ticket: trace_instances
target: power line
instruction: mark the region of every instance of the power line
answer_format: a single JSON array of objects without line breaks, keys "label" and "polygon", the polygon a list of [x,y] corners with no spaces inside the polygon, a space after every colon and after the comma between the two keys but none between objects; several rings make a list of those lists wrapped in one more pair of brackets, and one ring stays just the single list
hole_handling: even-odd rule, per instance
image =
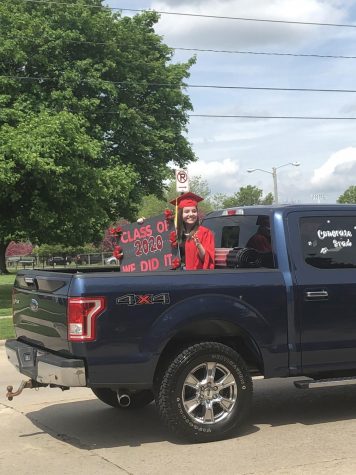
[{"label": "power line", "polygon": [[[338,55],[321,54],[305,53],[306,54],[300,53],[276,52],[267,52],[243,50],[233,50],[201,48],[177,47],[168,45],[168,47],[174,50],[187,51],[197,52],[218,53],[229,54],[252,55],[278,56],[297,57],[315,58],[338,59],[356,59],[356,56]],[[64,38],[63,40],[68,43],[77,44],[84,44],[102,46],[107,46],[113,44],[108,42],[98,42],[83,40],[71,40]],[[134,47],[136,45],[128,45]]]},{"label": "power line", "polygon": [[284,119],[307,120],[356,120],[356,117],[341,117],[319,116],[268,116],[246,115],[226,115],[204,114],[187,114],[191,117],[214,118],[233,118],[256,119]]},{"label": "power line", "polygon": [[[356,93],[356,90],[352,89],[345,89],[297,88],[258,86],[215,85],[199,84],[192,84],[184,83],[180,84],[162,83],[142,83],[130,81],[111,81],[98,78],[79,78],[80,82],[89,82],[93,79],[99,79],[101,82],[111,84],[125,86],[133,86],[142,85],[148,87],[177,88],[203,88],[216,89],[239,90],[256,90],[276,92],[276,91],[291,92],[316,92],[339,93]],[[21,76],[0,75],[0,78],[19,80],[41,81],[58,81],[60,78],[55,78],[39,76],[40,77]]]},{"label": "power line", "polygon": [[[264,119],[297,120],[356,120],[356,117],[328,116],[285,116],[279,115],[250,115],[246,114],[232,115],[210,114],[200,114],[188,113],[187,115],[188,117],[203,118],[216,118],[235,119],[233,118],[242,119]],[[103,111],[97,110],[92,112],[93,114],[106,115],[117,115],[122,114],[118,111]],[[171,115],[174,117],[174,114]]]},{"label": "power line", "polygon": [[183,84],[182,87],[195,88],[202,88],[225,89],[248,90],[278,91],[297,92],[327,92],[350,93],[355,93],[356,90],[346,89],[330,89],[308,88],[294,88],[272,87],[268,87],[246,86],[229,86],[215,85],[187,84]]},{"label": "power line", "polygon": [[[242,114],[238,115],[201,114],[196,114],[192,113],[186,115],[190,117],[205,118],[224,118],[229,119],[233,118],[242,119],[259,119],[302,120],[356,120],[356,117],[345,117],[323,116],[298,116],[266,115],[246,115]],[[356,90],[326,89],[296,88],[280,88],[239,86],[220,86],[198,85],[189,85],[187,84],[182,87],[212,87],[217,88],[263,90],[274,91],[323,92],[337,92],[356,93]],[[41,81],[49,80],[50,81],[55,81],[59,78],[41,77],[15,76],[10,76],[0,75],[0,78]],[[118,82],[103,80],[101,81],[118,85],[133,84],[139,84],[125,81]],[[164,84],[156,83],[158,84],[146,84],[146,86],[181,87],[180,85]],[[93,113],[104,114],[121,114],[117,111],[93,111]],[[81,79],[82,82],[88,81],[88,79]]]},{"label": "power line", "polygon": [[[356,117],[347,117],[315,116],[277,116],[269,115],[230,115],[208,114],[186,114],[190,117],[205,118],[218,118],[235,119],[233,118],[242,119],[262,119],[301,120],[356,120]],[[105,114],[116,115],[120,112],[112,111],[95,111],[95,113],[100,114]]]},{"label": "power line", "polygon": [[[319,26],[351,28],[356,28],[356,25],[350,24],[343,24],[320,22],[307,22],[287,20],[264,19],[256,18],[225,16],[201,14],[167,11],[151,10],[127,8],[123,7],[112,7],[101,5],[96,5],[82,4],[79,6],[83,7],[100,9],[101,8],[116,11],[125,11],[138,13],[149,12],[154,12],[159,14],[168,15],[214,19],[231,20],[238,21],[261,22],[269,23],[292,24],[296,25]],[[21,1],[32,3],[37,3],[72,6],[78,6],[78,4],[70,4],[66,2],[62,2],[43,0],[23,0]]]},{"label": "power line", "polygon": [[[269,119],[292,120],[356,120],[356,117],[328,116],[302,116],[262,115],[236,114],[232,115],[212,114],[200,114],[188,113],[187,116],[197,118],[213,118],[236,119]],[[90,112],[93,114],[106,115],[118,115],[122,113],[119,111],[111,111],[95,110]],[[174,116],[174,114],[171,115]]]},{"label": "power line", "polygon": [[[216,118],[235,119],[233,118],[242,119],[265,119],[298,120],[356,120],[356,117],[348,117],[318,116],[300,116],[262,115],[250,115],[246,114],[232,115],[208,114],[200,114],[188,113],[187,116],[189,117],[204,118]],[[94,113],[98,114],[102,114],[117,115],[121,113],[117,111],[96,111]]]},{"label": "power line", "polygon": [[356,59],[356,56],[336,55],[307,54],[271,52],[248,51],[234,50],[229,50],[207,49],[196,48],[176,47],[171,47],[172,49],[177,50],[190,51],[205,52],[218,53],[237,54],[256,55],[279,56],[304,57],[326,58],[339,59]]},{"label": "power line", "polygon": [[[266,52],[254,51],[231,50],[208,48],[201,48],[179,47],[169,46],[171,49],[184,51],[218,53],[228,54],[255,55],[278,56],[314,58],[339,59],[356,59],[356,56],[323,54],[303,53]],[[156,13],[165,14],[195,16],[202,17],[231,19],[251,21],[257,21],[300,24],[325,26],[348,27],[356,27],[356,25],[344,24],[338,24],[310,22],[295,22],[280,20],[257,19],[234,17],[224,17],[209,15],[203,15],[173,12],[160,11]],[[150,11],[152,10],[136,9],[129,9],[118,7],[114,7],[98,6],[85,4],[81,6],[92,8],[106,8],[112,10],[116,10],[142,12]],[[64,39],[69,43],[99,45],[105,46],[111,44],[108,42],[96,42],[81,40],[70,40]],[[60,2],[40,0],[22,0],[25,2],[51,4],[74,6],[76,4],[70,4],[66,2]]]}]

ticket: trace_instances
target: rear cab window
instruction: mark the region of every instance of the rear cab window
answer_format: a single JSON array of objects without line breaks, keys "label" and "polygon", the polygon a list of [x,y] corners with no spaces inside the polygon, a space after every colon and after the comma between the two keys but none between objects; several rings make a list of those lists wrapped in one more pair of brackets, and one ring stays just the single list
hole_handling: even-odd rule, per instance
[{"label": "rear cab window", "polygon": [[216,256],[216,268],[261,267],[276,268],[272,250],[272,241],[270,231],[270,220],[269,215],[236,215],[218,216],[205,219],[203,225],[207,227],[213,231],[215,236]]}]

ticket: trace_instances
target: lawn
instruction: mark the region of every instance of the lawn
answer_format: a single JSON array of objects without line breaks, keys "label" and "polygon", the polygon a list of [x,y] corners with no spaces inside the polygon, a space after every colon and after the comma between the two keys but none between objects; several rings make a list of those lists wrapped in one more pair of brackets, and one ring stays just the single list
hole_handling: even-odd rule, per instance
[{"label": "lawn", "polygon": [[9,275],[0,275],[0,316],[8,316],[12,315],[11,295],[13,282],[14,282],[15,277],[14,273]]},{"label": "lawn", "polygon": [[0,318],[0,340],[11,338],[14,338],[15,336],[12,322],[12,318]]},{"label": "lawn", "polygon": [[[10,316],[12,314],[11,295],[12,291],[12,287],[15,277],[14,273],[9,275],[0,275],[0,317],[6,316]],[[12,318],[0,318],[0,340],[15,337],[12,322]]]}]

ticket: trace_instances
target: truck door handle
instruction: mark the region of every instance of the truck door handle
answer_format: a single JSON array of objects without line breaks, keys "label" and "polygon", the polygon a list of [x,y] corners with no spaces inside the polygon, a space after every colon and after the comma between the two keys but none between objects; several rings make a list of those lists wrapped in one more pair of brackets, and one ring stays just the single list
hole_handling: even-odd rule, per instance
[{"label": "truck door handle", "polygon": [[311,300],[314,299],[319,300],[328,299],[328,292],[325,290],[320,290],[316,291],[306,291],[305,294],[307,300]]}]

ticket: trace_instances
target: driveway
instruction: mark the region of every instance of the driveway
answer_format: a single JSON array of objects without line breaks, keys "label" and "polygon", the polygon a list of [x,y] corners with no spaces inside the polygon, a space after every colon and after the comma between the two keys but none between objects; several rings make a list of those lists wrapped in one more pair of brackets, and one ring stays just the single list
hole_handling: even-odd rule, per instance
[{"label": "driveway", "polygon": [[7,361],[4,346],[0,345],[0,465],[2,473],[16,471],[22,475],[45,474],[96,475],[100,473],[145,475],[156,474],[202,474],[206,475],[223,473],[236,475],[269,474],[303,475],[308,474],[356,474],[355,440],[356,434],[356,386],[303,390],[295,389],[292,380],[255,381],[254,403],[249,423],[242,434],[237,434],[228,440],[206,444],[187,444],[173,437],[161,426],[154,404],[129,413],[111,408],[96,399],[89,389],[80,388],[62,392],[58,389],[42,388],[38,390],[27,390],[10,402],[5,398],[6,386],[10,384],[17,385],[22,379]]}]

